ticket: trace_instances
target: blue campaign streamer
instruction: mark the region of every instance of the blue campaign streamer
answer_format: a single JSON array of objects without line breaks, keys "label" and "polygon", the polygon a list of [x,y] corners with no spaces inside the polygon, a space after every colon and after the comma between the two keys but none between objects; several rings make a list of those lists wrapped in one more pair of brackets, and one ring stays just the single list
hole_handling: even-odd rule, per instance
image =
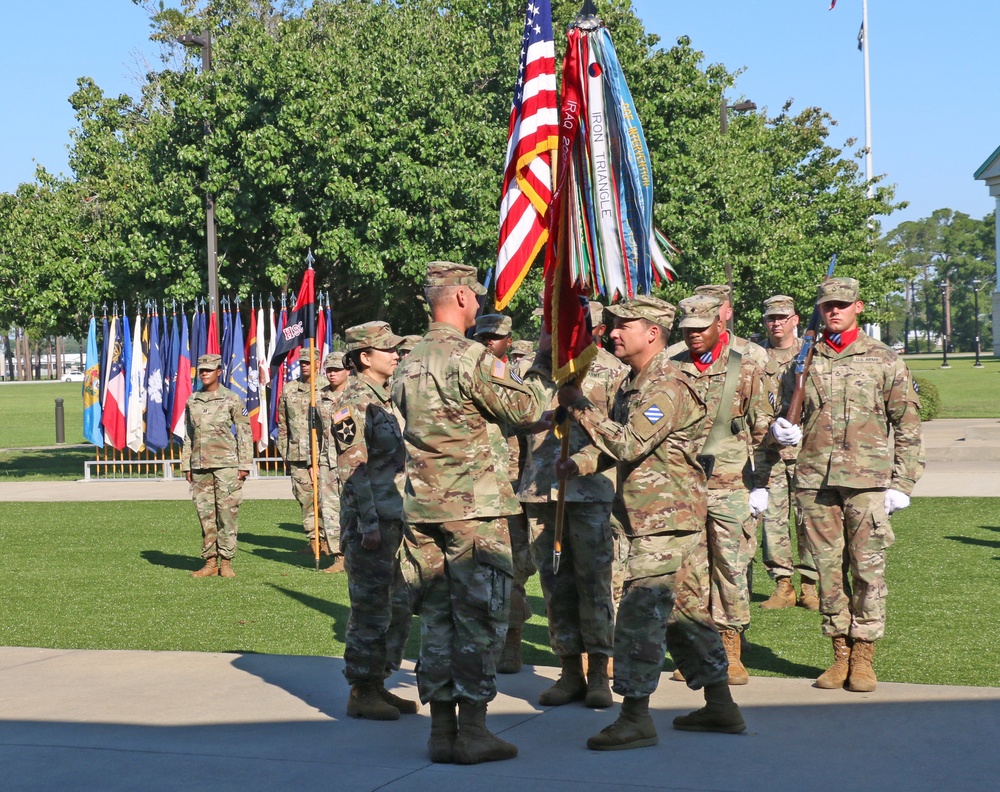
[{"label": "blue campaign streamer", "polygon": [[632,239],[636,247],[635,283],[639,289],[648,292],[651,286],[651,253],[648,245],[652,234],[653,189],[650,157],[641,124],[635,111],[633,99],[618,60],[609,32],[602,27],[592,40],[604,64],[604,75],[614,99],[614,113],[619,129],[620,153],[625,164],[619,186],[623,196],[623,204],[633,218],[630,223]]}]

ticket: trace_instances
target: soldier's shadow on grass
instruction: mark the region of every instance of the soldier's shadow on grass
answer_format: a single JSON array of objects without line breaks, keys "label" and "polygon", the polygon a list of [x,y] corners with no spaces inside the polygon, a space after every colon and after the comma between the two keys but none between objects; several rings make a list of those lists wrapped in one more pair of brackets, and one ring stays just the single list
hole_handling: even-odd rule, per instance
[{"label": "soldier's shadow on grass", "polygon": [[[300,525],[297,528],[301,535],[298,539],[287,538],[268,534],[258,534],[247,532],[239,532],[239,542],[244,546],[251,545],[255,548],[250,551],[253,555],[265,559],[285,563],[291,563],[297,566],[312,566],[314,562],[312,557],[296,552],[305,545],[305,538]],[[282,523],[281,527],[294,524]]]},{"label": "soldier's shadow on grass", "polygon": [[338,643],[343,644],[346,639],[346,628],[350,613],[350,606],[333,601],[312,596],[308,594],[271,583],[268,583],[273,589],[298,602],[331,618],[333,635]]},{"label": "soldier's shadow on grass", "polygon": [[790,661],[775,654],[769,647],[758,644],[751,644],[749,650],[742,653],[741,659],[749,671],[767,671],[793,678],[809,678],[817,676],[825,671],[825,669]]},{"label": "soldier's shadow on grass", "polygon": [[[963,536],[953,536],[944,537],[947,539],[968,545],[996,549],[1000,549],[1000,540],[981,539],[973,537]],[[980,526],[981,529],[1000,533],[1000,527],[990,526]]]},{"label": "soldier's shadow on grass", "polygon": [[140,554],[143,559],[151,564],[167,568],[179,570],[194,571],[201,568],[204,564],[204,560],[196,556],[171,554],[156,550],[143,550]]}]

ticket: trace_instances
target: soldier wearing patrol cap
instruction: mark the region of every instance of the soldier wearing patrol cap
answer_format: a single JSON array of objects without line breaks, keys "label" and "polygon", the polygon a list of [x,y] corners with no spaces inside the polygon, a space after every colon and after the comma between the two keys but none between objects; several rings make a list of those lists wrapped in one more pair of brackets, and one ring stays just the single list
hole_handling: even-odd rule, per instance
[{"label": "soldier wearing patrol cap", "polygon": [[412,334],[403,337],[402,341],[397,349],[399,355],[401,360],[409,353],[422,338],[420,335]]},{"label": "soldier wearing patrol cap", "polygon": [[237,547],[238,513],[242,498],[242,486],[253,465],[252,435],[247,414],[239,397],[221,384],[221,355],[207,354],[198,357],[197,370],[203,388],[190,396],[185,407],[186,432],[181,454],[181,470],[192,487],[192,495],[202,528],[203,536],[201,556],[205,561],[203,568],[192,573],[193,577],[219,576],[230,578],[235,576],[231,563]]},{"label": "soldier wearing patrol cap", "polygon": [[472,337],[487,347],[496,358],[505,359],[512,342],[512,321],[510,317],[502,314],[486,314],[478,317]]},{"label": "soldier wearing patrol cap", "polygon": [[346,332],[347,356],[358,373],[343,395],[332,420],[331,433],[335,443],[339,478],[343,483],[341,506],[342,536],[351,608],[345,639],[344,674],[351,687],[347,708],[348,716],[379,720],[397,720],[401,714],[416,714],[419,705],[387,692],[384,679],[399,667],[410,631],[411,613],[397,555],[404,528],[402,517],[405,453],[402,436],[402,419],[389,398],[388,383],[398,363],[397,345],[402,341],[386,322],[374,321],[349,328]]},{"label": "soldier wearing patrol cap", "polygon": [[[756,548],[756,519],[766,509],[768,476],[764,444],[774,412],[764,388],[764,372],[751,358],[730,347],[723,335],[724,322],[720,314],[721,302],[714,296],[696,295],[680,301],[681,319],[679,323],[688,349],[672,357],[706,407],[706,419],[694,439],[694,447],[707,476],[708,502],[707,530],[711,581],[704,603],[721,635],[729,661],[729,684],[746,684],[750,678],[741,659],[741,635],[750,623],[750,595],[748,573]],[[683,679],[682,668],[674,678]]]},{"label": "soldier wearing patrol cap", "polygon": [[508,354],[508,358],[512,366],[518,367],[521,361],[534,352],[534,346],[531,340],[521,340],[513,341]]},{"label": "soldier wearing patrol cap", "polygon": [[[732,289],[726,284],[704,284],[696,287],[694,291],[696,296],[705,296],[717,298],[720,302],[719,317],[721,325],[720,334],[724,342],[743,356],[752,359],[762,370],[766,369],[768,357],[766,353],[759,345],[748,340],[734,335],[728,330],[728,323],[734,314],[732,306]],[[685,350],[686,345],[683,340],[668,349],[668,353],[672,357]]]},{"label": "soldier wearing patrol cap", "polygon": [[[857,279],[833,277],[820,284],[817,303],[824,329],[815,349],[806,382],[800,428],[779,417],[771,430],[777,440],[788,447],[801,442],[795,469],[795,506],[816,564],[823,635],[833,639],[834,664],[816,680],[816,687],[864,692],[875,690],[877,679],[872,665],[875,642],[884,635],[887,591],[885,580],[886,551],[895,540],[888,515],[909,505],[910,495],[925,466],[918,399],[908,367],[892,349],[866,335],[857,322],[864,308]],[[845,560],[851,574],[848,583]],[[790,399],[791,383],[784,404]]]},{"label": "soldier wearing patrol cap", "polygon": [[[313,483],[311,461],[312,451],[309,423],[309,413],[312,403],[311,382],[317,368],[317,351],[311,347],[302,347],[300,355],[300,379],[284,384],[277,406],[278,435],[276,445],[291,478],[293,495],[300,504],[305,535],[308,541],[298,552],[305,555],[313,555],[314,549],[315,533],[318,521],[314,513],[313,496]],[[332,555],[325,530],[320,523],[319,549],[322,555]]]},{"label": "soldier wearing patrol cap", "polygon": [[[797,604],[811,610],[818,610],[819,603],[816,591],[816,570],[797,519],[790,511],[790,488],[798,448],[769,444],[767,454],[770,470],[768,506],[762,518],[762,556],[765,569],[776,585],[774,593],[760,605],[764,609],[780,609],[796,606],[796,594],[792,581],[793,572],[799,571],[801,579],[801,592]],[[794,378],[794,362],[803,343],[796,332],[799,321],[792,296],[776,295],[764,300],[763,320],[766,336],[763,346],[769,358],[765,376],[768,397],[777,412],[781,410],[780,401],[785,378]],[[793,561],[792,540],[793,529],[795,534],[799,560],[797,564]]]},{"label": "soldier wearing patrol cap", "polygon": [[333,415],[336,411],[343,393],[348,385],[350,372],[344,361],[343,349],[327,354],[322,363],[328,383],[317,392],[317,410],[320,421],[319,471],[320,485],[319,495],[322,524],[334,562],[322,571],[333,575],[344,571],[343,555],[341,550],[340,503],[341,484],[337,473],[337,455],[330,431]]},{"label": "soldier wearing patrol cap", "polygon": [[[632,370],[617,395],[610,419],[575,387],[560,388],[559,399],[599,449],[618,461],[618,493],[613,507],[627,542],[625,583],[614,635],[614,691],[625,697],[618,720],[587,741],[593,750],[619,750],[654,745],[659,740],[648,710],[649,697],[657,687],[664,654],[667,649],[684,673],[691,689],[705,689],[706,707],[672,721],[676,729],[738,733],[747,728],[727,686],[727,660],[719,634],[700,605],[708,581],[705,473],[694,457],[694,440],[706,415],[702,401],[667,356],[665,347],[675,313],[673,305],[651,297],[639,297],[608,309],[615,321],[611,334],[615,355]],[[561,472],[574,473],[572,463]]]},{"label": "soldier wearing patrol cap", "polygon": [[401,559],[414,610],[421,618],[421,645],[417,676],[420,698],[431,705],[431,737],[428,745],[431,761],[468,764],[513,758],[518,748],[488,732],[485,720],[487,704],[496,694],[495,667],[506,635],[513,568],[507,518],[521,511],[510,484],[503,424],[528,424],[537,421],[549,393],[530,372],[524,382],[512,376],[506,363],[464,334],[475,325],[479,296],[485,294],[474,267],[439,260],[428,265],[424,295],[433,317],[427,333],[397,370],[392,382],[392,399],[405,421],[407,483],[402,502],[407,527]]}]

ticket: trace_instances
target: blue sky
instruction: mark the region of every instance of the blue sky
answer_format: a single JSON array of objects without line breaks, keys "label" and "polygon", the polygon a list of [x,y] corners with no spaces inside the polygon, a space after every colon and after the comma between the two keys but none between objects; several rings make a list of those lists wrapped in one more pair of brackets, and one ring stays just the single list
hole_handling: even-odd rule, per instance
[{"label": "blue sky", "polygon": [[[897,197],[912,204],[886,221],[886,227],[929,215],[935,208],[950,207],[981,218],[995,206],[984,184],[973,180],[973,173],[1000,144],[1000,74],[990,36],[1000,31],[1000,3],[996,0],[869,0],[869,21],[874,169],[897,186]],[[19,183],[32,180],[36,161],[55,173],[67,172],[67,147],[74,117],[67,100],[80,76],[91,76],[107,94],[134,93],[146,69],[159,67],[159,48],[148,41],[149,26],[146,14],[129,0],[51,0],[42,4],[13,1],[4,8],[5,43],[0,50],[0,104],[5,118],[0,130],[0,191],[13,191]],[[840,0],[832,12],[826,0],[632,0],[639,17],[667,45],[686,34],[710,62],[722,62],[730,71],[745,68],[729,101],[745,97],[776,115],[787,98],[795,97],[793,108],[820,106],[838,121],[830,141],[839,146],[852,136],[864,145],[863,60],[856,46],[863,0]]]}]

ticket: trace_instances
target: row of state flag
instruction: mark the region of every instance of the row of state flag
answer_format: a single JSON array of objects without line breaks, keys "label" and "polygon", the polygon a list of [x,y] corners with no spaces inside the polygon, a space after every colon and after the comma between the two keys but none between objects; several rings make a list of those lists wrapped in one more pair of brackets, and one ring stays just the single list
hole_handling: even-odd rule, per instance
[{"label": "row of state flag", "polygon": [[[203,354],[220,354],[222,361],[222,384],[240,396],[250,421],[253,439],[261,454],[277,435],[277,405],[284,382],[299,378],[299,350],[307,338],[314,338],[320,359],[334,349],[333,325],[328,297],[325,302],[313,299],[313,269],[308,269],[295,306],[276,309],[272,299],[268,310],[252,305],[245,319],[239,305],[224,301],[220,317],[200,306],[189,315],[182,310],[158,311],[154,302],[131,320],[124,309],[89,321],[83,389],[84,409],[84,434],[88,442],[100,448],[163,451],[172,442],[181,444],[185,436],[185,404],[192,393],[200,388],[196,361]],[[221,343],[218,328],[221,322]]]}]

